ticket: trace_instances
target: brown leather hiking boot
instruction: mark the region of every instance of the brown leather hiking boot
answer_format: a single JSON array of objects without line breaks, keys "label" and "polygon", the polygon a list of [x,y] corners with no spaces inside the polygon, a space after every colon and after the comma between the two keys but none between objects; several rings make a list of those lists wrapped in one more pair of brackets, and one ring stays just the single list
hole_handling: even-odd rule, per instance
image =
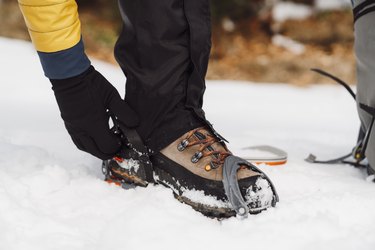
[{"label": "brown leather hiking boot", "polygon": [[158,153],[150,157],[153,164],[154,174],[155,181],[171,188],[178,200],[191,206],[196,210],[210,217],[228,217],[236,215],[246,216],[249,213],[258,213],[274,205],[278,201],[278,197],[274,188],[270,180],[258,168],[246,161],[232,155],[223,142],[220,142],[218,138],[206,128],[197,128],[185,134]]},{"label": "brown leather hiking boot", "polygon": [[145,187],[150,183],[158,183],[172,189],[175,196],[178,200],[191,206],[196,210],[210,217],[221,218],[230,217],[236,215],[245,216],[249,213],[258,213],[276,204],[278,196],[269,178],[256,167],[248,162],[232,155],[223,142],[206,128],[197,128],[185,134],[159,152],[150,156],[142,141],[135,130],[130,130],[120,125],[119,129],[114,131],[121,136],[124,146],[117,156],[112,159],[103,162],[103,171],[107,182],[119,185],[126,189],[141,186]]}]

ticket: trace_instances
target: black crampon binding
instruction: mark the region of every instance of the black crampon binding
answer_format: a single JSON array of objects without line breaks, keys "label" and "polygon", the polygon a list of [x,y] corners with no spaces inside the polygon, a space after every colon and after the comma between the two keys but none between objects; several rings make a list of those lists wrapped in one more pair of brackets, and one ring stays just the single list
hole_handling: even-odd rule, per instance
[{"label": "black crampon binding", "polygon": [[[335,164],[348,164],[356,167],[363,168],[369,168],[365,155],[366,150],[370,135],[370,132],[374,124],[374,117],[368,129],[365,132],[362,127],[360,128],[359,137],[358,135],[357,145],[353,148],[351,152],[347,154],[337,158],[328,160],[317,160],[317,156],[311,154],[304,160],[310,163]],[[337,83],[344,87],[356,101],[356,95],[349,85],[340,79],[325,71],[318,69],[310,69],[317,73],[327,77],[333,80]]]},{"label": "black crampon binding", "polygon": [[105,180],[108,182],[117,184],[126,189],[133,188],[136,186],[146,187],[150,183],[154,183],[153,174],[153,169],[152,164],[149,158],[149,153],[141,138],[135,129],[130,129],[124,126],[115,116],[111,115],[110,116],[113,122],[112,132],[120,138],[122,145],[121,149],[113,159],[103,161],[102,166],[102,171],[105,176]]}]

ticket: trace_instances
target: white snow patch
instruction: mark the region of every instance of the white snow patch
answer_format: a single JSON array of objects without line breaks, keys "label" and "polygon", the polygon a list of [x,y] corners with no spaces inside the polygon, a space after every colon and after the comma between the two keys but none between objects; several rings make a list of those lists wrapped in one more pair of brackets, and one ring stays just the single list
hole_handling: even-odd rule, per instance
[{"label": "white snow patch", "polygon": [[375,175],[369,175],[366,179],[366,181],[370,182],[374,182],[375,178]]},{"label": "white snow patch", "polygon": [[229,32],[233,32],[235,30],[236,26],[234,22],[230,19],[228,18],[224,18],[222,21],[222,26],[225,31]]},{"label": "white snow patch", "polygon": [[304,53],[305,51],[305,46],[302,44],[296,41],[285,36],[279,35],[274,35],[272,38],[272,43],[277,46],[284,48],[294,54],[299,55]]},{"label": "white snow patch", "polygon": [[278,22],[283,22],[287,20],[300,20],[305,19],[309,17],[313,14],[313,11],[311,7],[307,5],[288,2],[279,2],[274,5],[274,6],[272,10],[272,15],[275,21]]},{"label": "white snow patch", "polygon": [[183,196],[196,203],[206,204],[212,207],[225,208],[229,208],[232,206],[227,202],[225,202],[218,199],[217,197],[209,195],[205,195],[203,191],[199,190],[192,189],[190,190],[187,189],[183,191]]},{"label": "white snow patch", "polygon": [[351,8],[352,5],[350,0],[315,0],[315,5],[316,9],[321,10],[337,10]]},{"label": "white snow patch", "polygon": [[257,188],[257,192],[252,191],[252,188],[249,188],[246,195],[246,200],[250,203],[256,203],[259,201],[261,202],[260,207],[259,205],[261,211],[262,208],[268,207],[271,205],[274,195],[274,194],[269,182],[265,179],[261,178],[258,178],[255,184]]},{"label": "white snow patch", "polygon": [[307,5],[294,3],[290,2],[285,2],[279,1],[273,5],[272,13],[273,17],[276,22],[283,22],[287,20],[302,20],[307,18],[314,14],[314,11],[338,10],[351,8],[351,0],[315,0],[314,7],[312,7]]},{"label": "white snow patch", "polygon": [[307,5],[294,3],[290,2],[277,1],[273,6],[272,11],[272,16],[276,23],[281,23],[287,20],[302,20],[310,17],[316,12],[335,10],[350,9],[352,5],[350,0],[315,0],[313,7]]},{"label": "white snow patch", "polygon": [[137,160],[135,160],[131,158],[129,159],[125,159],[121,162],[118,162],[120,167],[130,171],[134,171],[136,173],[138,172],[140,165],[139,161]]}]

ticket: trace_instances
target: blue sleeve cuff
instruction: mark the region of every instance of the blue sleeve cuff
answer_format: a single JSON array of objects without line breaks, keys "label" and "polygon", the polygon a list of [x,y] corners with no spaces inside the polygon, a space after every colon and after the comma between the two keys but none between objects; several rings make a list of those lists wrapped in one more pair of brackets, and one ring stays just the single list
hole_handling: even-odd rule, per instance
[{"label": "blue sleeve cuff", "polygon": [[90,67],[91,63],[84,51],[84,46],[81,38],[80,42],[71,48],[61,51],[49,53],[37,51],[46,77],[50,79],[64,79],[73,77],[78,75],[84,72]]}]

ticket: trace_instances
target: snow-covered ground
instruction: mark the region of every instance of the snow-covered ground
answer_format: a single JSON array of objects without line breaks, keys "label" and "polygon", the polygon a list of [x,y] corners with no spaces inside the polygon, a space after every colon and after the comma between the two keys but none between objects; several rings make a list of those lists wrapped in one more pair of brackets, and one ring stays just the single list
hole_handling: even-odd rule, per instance
[{"label": "snow-covered ground", "polygon": [[[315,13],[323,11],[346,9],[350,9],[352,7],[351,0],[315,0],[313,6],[308,6],[310,5],[282,1],[276,0],[272,8],[272,16],[276,24],[275,31],[279,29],[278,25],[288,20],[303,20],[308,18]],[[303,54],[305,50],[305,46],[297,41],[281,35],[277,34],[273,36],[272,41],[274,45],[281,47],[295,54]],[[227,31],[232,32],[235,28],[234,23],[229,19],[224,19],[223,24],[223,28]]]},{"label": "snow-covered ground", "polygon": [[278,1],[274,6],[272,10],[272,14],[275,21],[277,22],[281,22],[292,19],[297,20],[305,19],[309,17],[313,14],[313,8],[307,5],[294,3],[290,2],[286,2]]},{"label": "snow-covered ground", "polygon": [[[315,0],[315,7],[319,10],[334,10],[346,8],[351,8],[351,1],[353,0]],[[354,2],[358,1],[359,0],[354,0]]]},{"label": "snow-covered ground", "polygon": [[305,19],[309,17],[316,11],[323,11],[332,10],[347,9],[352,7],[351,0],[315,0],[313,7],[304,4],[292,3],[294,2],[276,1],[273,7],[272,12],[273,17],[276,22],[283,22],[290,19],[299,20]]},{"label": "snow-covered ground", "polygon": [[[208,83],[205,101],[207,115],[221,133],[231,142],[230,146],[236,150],[246,146],[261,144],[271,144],[289,151],[290,160],[288,164],[278,167],[260,166],[273,180],[278,190],[281,200],[277,207],[242,221],[234,218],[219,222],[205,217],[175,200],[170,190],[157,186],[126,191],[103,182],[100,170],[100,161],[76,150],[64,129],[49,83],[43,76],[36,53],[29,43],[1,38],[0,43],[0,240],[0,250],[52,250],[180,249],[286,249],[290,250],[329,249],[374,249],[375,209],[375,185],[367,181],[364,171],[342,165],[310,165],[303,160],[311,151],[324,158],[333,157],[349,151],[355,142],[358,125],[354,103],[344,89],[334,86],[319,86],[303,88],[280,85],[225,81],[212,81]],[[124,77],[118,68],[99,62],[94,62],[95,66],[123,92]]]}]

